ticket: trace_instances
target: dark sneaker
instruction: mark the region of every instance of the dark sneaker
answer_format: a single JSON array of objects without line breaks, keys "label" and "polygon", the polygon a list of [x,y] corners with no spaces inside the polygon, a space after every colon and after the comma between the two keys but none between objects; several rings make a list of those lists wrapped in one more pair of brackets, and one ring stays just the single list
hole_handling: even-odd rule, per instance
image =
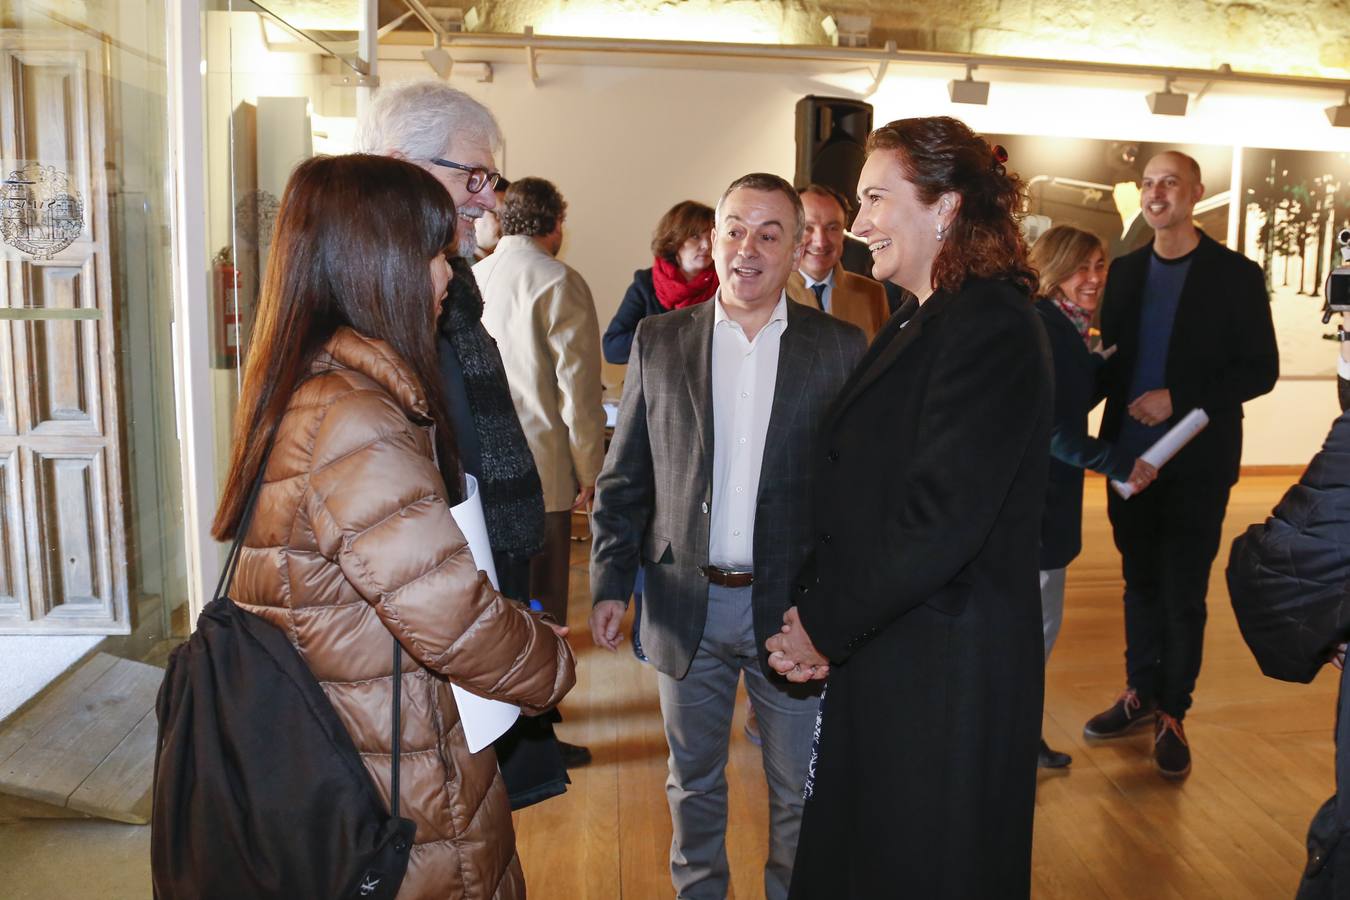
[{"label": "dark sneaker", "polygon": [[1155,708],[1154,703],[1143,704],[1134,689],[1128,689],[1121,694],[1110,708],[1088,720],[1084,727],[1084,736],[1090,739],[1102,740],[1122,736],[1140,727],[1153,719]]},{"label": "dark sneaker", "polygon": [[1160,711],[1156,716],[1155,731],[1154,760],[1159,773],[1168,780],[1179,781],[1187,777],[1191,768],[1191,754],[1181,721]]},{"label": "dark sneaker", "polygon": [[579,768],[588,765],[592,760],[591,752],[587,747],[558,740],[557,742],[564,765],[568,769]]},{"label": "dark sneaker", "polygon": [[1072,763],[1072,758],[1069,754],[1051,749],[1042,737],[1038,754],[1038,768],[1047,769],[1061,769],[1066,768]]}]

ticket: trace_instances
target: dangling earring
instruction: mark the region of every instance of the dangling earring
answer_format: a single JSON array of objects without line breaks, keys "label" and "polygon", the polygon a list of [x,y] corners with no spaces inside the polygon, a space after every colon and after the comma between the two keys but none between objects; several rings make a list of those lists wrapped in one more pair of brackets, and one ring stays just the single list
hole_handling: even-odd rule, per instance
[{"label": "dangling earring", "polygon": [[940,221],[936,227],[936,238],[939,242],[944,240],[947,228]]}]

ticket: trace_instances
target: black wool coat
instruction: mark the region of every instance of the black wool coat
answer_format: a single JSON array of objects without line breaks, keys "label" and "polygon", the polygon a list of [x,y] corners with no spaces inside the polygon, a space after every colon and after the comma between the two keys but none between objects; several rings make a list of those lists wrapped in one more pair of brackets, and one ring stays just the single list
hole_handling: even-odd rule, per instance
[{"label": "black wool coat", "polygon": [[882,329],[828,414],[814,481],[816,548],[794,587],[803,627],[832,664],[824,701],[813,794],[806,803],[791,893],[798,900],[1024,897],[1030,892],[1031,841],[1044,666],[1037,566],[1052,414],[1052,371],[1045,333],[1026,293],[1007,282],[971,279],[957,294],[935,293],[910,317],[908,303]]},{"label": "black wool coat", "polygon": [[1043,298],[1035,303],[1049,340],[1054,366],[1054,421],[1051,438],[1051,456],[1044,513],[1042,518],[1040,568],[1046,570],[1065,568],[1080,554],[1084,469],[1090,469],[1122,482],[1129,478],[1135,459],[1110,443],[1088,435],[1087,416],[1100,398],[1096,389],[1097,379],[1103,360],[1101,355],[1090,352],[1074,325],[1051,300]]},{"label": "black wool coat", "polygon": [[[1194,408],[1204,408],[1211,423],[1166,465],[1167,476],[1217,480],[1230,485],[1237,481],[1242,447],[1242,403],[1271,391],[1279,375],[1278,351],[1264,278],[1259,265],[1202,234],[1180,295],[1166,360],[1165,385],[1172,397],[1173,425]],[[1125,409],[1134,398],[1128,395],[1140,344],[1140,315],[1152,244],[1113,261],[1103,296],[1101,318],[1103,346],[1119,348],[1102,370],[1107,403],[1099,436],[1112,443],[1117,439]]]}]

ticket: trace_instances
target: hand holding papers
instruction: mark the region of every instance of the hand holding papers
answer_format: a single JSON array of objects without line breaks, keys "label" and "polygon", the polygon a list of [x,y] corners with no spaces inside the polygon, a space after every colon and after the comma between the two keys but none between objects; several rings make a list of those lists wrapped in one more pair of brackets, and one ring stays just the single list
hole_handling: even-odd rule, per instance
[{"label": "hand holding papers", "polygon": [[[1209,424],[1209,418],[1203,409],[1193,409],[1139,458],[1159,469]],[[1135,489],[1129,484],[1113,480],[1110,486],[1123,498],[1128,499],[1135,493]]]},{"label": "hand holding papers", "polygon": [[[471,753],[475,753],[490,744],[508,730],[519,716],[519,708],[513,705],[481,697],[452,683],[452,691],[459,711],[467,745]],[[476,479],[466,474],[466,499],[450,509],[453,518],[464,535],[477,568],[487,574],[493,587],[499,586],[488,539],[484,515]]]}]

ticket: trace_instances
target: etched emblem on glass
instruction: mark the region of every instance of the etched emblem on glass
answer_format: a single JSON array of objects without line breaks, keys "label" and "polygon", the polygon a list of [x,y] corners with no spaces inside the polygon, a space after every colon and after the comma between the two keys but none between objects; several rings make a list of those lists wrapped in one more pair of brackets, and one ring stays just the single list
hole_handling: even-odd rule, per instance
[{"label": "etched emblem on glass", "polygon": [[8,174],[0,193],[0,231],[6,244],[39,260],[47,260],[71,245],[84,230],[84,205],[79,193],[72,187],[69,176],[55,167],[31,163]]},{"label": "etched emblem on glass", "polygon": [[243,195],[235,205],[235,222],[237,234],[240,240],[254,247],[261,247],[270,245],[276,218],[280,209],[280,201],[276,196],[263,189],[257,189]]}]

